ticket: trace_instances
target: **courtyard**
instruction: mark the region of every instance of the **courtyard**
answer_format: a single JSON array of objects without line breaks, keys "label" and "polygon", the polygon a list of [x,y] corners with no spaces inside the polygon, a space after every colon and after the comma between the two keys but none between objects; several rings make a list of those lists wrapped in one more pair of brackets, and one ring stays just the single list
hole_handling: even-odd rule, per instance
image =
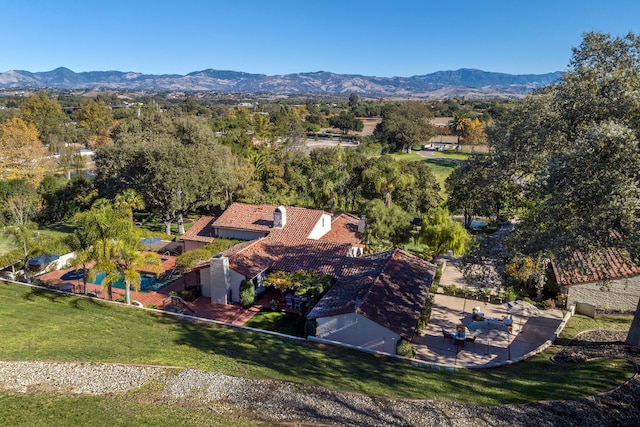
[{"label": "courtyard", "polygon": [[[429,363],[448,366],[467,367],[488,367],[501,365],[511,360],[515,360],[539,347],[552,337],[564,317],[560,309],[541,310],[540,316],[530,317],[513,315],[512,333],[488,333],[481,331],[472,332],[466,328],[473,323],[473,309],[477,307],[486,319],[495,319],[499,322],[505,316],[509,316],[506,305],[440,294],[434,296],[430,321],[423,336],[415,336],[412,342],[417,352],[416,358]],[[464,324],[467,338],[475,337],[475,341],[466,340],[463,346],[456,345],[456,340],[443,335],[443,331],[450,333],[456,333],[456,326]]]}]

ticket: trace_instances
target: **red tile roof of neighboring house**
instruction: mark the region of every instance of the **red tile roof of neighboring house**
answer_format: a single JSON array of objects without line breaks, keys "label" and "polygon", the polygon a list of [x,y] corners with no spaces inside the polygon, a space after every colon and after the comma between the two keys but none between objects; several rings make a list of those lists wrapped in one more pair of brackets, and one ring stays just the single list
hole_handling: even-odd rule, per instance
[{"label": "red tile roof of neighboring house", "polygon": [[181,237],[182,240],[186,240],[202,242],[209,243],[214,240],[214,231],[212,225],[214,221],[214,216],[203,216],[197,220]]},{"label": "red tile roof of neighboring house", "polygon": [[359,258],[351,258],[351,272],[339,279],[309,314],[308,318],[320,318],[355,312],[354,311],[410,340],[413,336],[428,294],[436,269],[435,265],[420,259],[399,249],[393,250]]},{"label": "red tile roof of neighboring house", "polygon": [[323,240],[337,242],[351,243],[354,245],[361,246],[362,237],[362,233],[358,232],[358,228],[359,218],[353,215],[347,213],[343,213],[333,218],[331,225],[331,230],[320,239]]},{"label": "red tile roof of neighboring house", "polygon": [[573,251],[567,250],[562,252],[552,263],[553,270],[558,284],[567,286],[573,284],[594,282],[626,277],[640,274],[640,267],[632,262],[628,253],[624,249],[611,247],[598,250],[593,253],[585,253],[577,250]]}]

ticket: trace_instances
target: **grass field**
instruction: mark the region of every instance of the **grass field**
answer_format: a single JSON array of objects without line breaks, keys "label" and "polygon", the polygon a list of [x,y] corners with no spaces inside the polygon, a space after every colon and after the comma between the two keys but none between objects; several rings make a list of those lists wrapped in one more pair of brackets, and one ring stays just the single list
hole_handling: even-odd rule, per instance
[{"label": "grass field", "polygon": [[481,404],[519,403],[541,400],[578,398],[611,389],[631,376],[632,372],[626,362],[602,359],[583,364],[559,366],[550,362],[551,353],[546,352],[525,362],[508,367],[486,370],[463,370],[451,372],[418,369],[392,360],[359,352],[278,338],[215,325],[178,321],[172,317],[133,308],[119,307],[98,301],[33,290],[27,287],[0,282],[0,323],[9,334],[4,334],[0,354],[0,360],[90,361],[182,366],[221,372],[242,377],[280,379],[323,386],[332,389],[382,396],[421,399],[453,400]]},{"label": "grass field", "polygon": [[[444,155],[442,159],[435,158],[433,159],[423,157],[415,152],[410,153],[395,153],[390,155],[397,160],[422,161],[426,163],[429,166],[441,188],[441,193],[444,197],[446,194],[444,184],[447,178],[457,166],[457,165],[444,159]],[[457,155],[469,157],[463,153],[454,153]]]},{"label": "grass field", "polygon": [[294,313],[268,311],[264,310],[259,312],[246,323],[245,326],[281,333],[294,336],[303,337],[304,335],[304,326],[305,322],[304,318]]}]

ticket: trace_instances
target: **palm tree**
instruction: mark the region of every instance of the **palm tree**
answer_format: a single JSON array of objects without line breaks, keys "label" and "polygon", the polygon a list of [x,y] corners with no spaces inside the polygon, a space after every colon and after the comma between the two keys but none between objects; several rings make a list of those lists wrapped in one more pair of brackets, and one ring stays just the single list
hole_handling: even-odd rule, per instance
[{"label": "palm tree", "polygon": [[22,252],[24,265],[24,273],[25,277],[29,282],[29,271],[28,260],[32,254],[33,255],[36,250],[36,238],[37,224],[32,222],[27,222],[23,224],[19,224],[7,227],[5,231],[9,236],[13,237],[22,248]]},{"label": "palm tree", "polygon": [[147,271],[151,271],[157,275],[162,271],[162,267],[160,259],[157,253],[141,252],[137,233],[132,233],[121,240],[118,252],[116,256],[116,266],[125,284],[126,303],[131,305],[131,287],[136,291],[140,291],[141,279],[140,270],[144,268]]},{"label": "palm tree", "polygon": [[72,249],[74,249],[74,257],[69,260],[70,264],[77,270],[81,267],[83,275],[83,294],[87,295],[88,266],[92,259],[92,255],[91,248],[81,248],[80,244],[79,246],[74,246],[69,243],[74,236],[70,235],[67,242]]},{"label": "palm tree", "polygon": [[415,182],[415,177],[410,174],[402,174],[400,164],[388,156],[383,156],[375,161],[372,167],[366,169],[363,174],[363,177],[373,183],[373,185],[376,191],[383,194],[383,199],[386,207],[390,207],[392,203],[392,194],[395,189],[407,187]]},{"label": "palm tree", "polygon": [[454,135],[457,135],[457,150],[460,146],[460,139],[465,133],[469,125],[470,121],[468,111],[464,110],[459,110],[454,113],[453,119],[449,122],[448,126]]},{"label": "palm tree", "polygon": [[141,210],[145,209],[145,204],[144,200],[135,190],[131,189],[125,189],[123,192],[117,195],[114,200],[114,205],[119,208],[126,209],[129,213],[130,220],[133,221],[133,210]]},{"label": "palm tree", "polygon": [[81,230],[85,233],[91,248],[87,256],[88,260],[97,262],[90,272],[89,277],[92,281],[96,279],[96,272],[102,272],[106,275],[102,283],[104,293],[108,294],[108,299],[112,301],[112,284],[120,280],[120,273],[114,261],[122,245],[121,240],[132,234],[134,228],[127,209],[118,208],[111,203],[103,202],[94,204],[91,210],[76,215],[74,221]]}]

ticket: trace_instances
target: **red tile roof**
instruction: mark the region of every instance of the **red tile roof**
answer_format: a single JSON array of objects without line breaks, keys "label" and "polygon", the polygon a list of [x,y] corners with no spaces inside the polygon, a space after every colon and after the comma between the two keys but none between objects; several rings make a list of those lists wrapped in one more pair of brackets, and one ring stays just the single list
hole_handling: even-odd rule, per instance
[{"label": "red tile roof", "polygon": [[331,230],[320,239],[335,242],[349,243],[360,246],[362,239],[362,233],[358,233],[358,228],[359,218],[353,215],[347,213],[343,213],[333,218],[331,225]]},{"label": "red tile roof", "polygon": [[277,206],[269,205],[254,205],[236,202],[229,206],[225,211],[213,224],[213,228],[224,228],[270,232],[276,232],[280,233],[286,231],[287,236],[298,238],[307,238],[322,216],[323,211],[292,207],[286,207],[286,223],[283,229],[273,229],[273,215]]},{"label": "red tile roof", "polygon": [[352,269],[339,279],[309,314],[308,318],[320,318],[356,312],[409,340],[413,337],[417,323],[425,303],[436,270],[436,266],[398,249],[349,260],[355,265],[345,267]]},{"label": "red tile roof", "polygon": [[307,239],[295,242],[291,241],[286,242],[276,239],[270,239],[269,236],[255,241],[234,253],[229,255],[229,264],[231,269],[247,277],[253,277],[268,269],[288,271],[305,270],[312,270],[338,276],[342,266],[352,245],[330,242],[326,242]]},{"label": "red tile roof", "polygon": [[200,242],[211,243],[214,239],[214,230],[212,226],[214,220],[214,216],[203,216],[195,222],[181,237],[182,240],[196,241]]},{"label": "red tile roof", "polygon": [[580,251],[572,251],[568,250],[561,252],[559,256],[552,262],[552,267],[558,284],[565,286],[575,284],[593,282],[626,277],[640,274],[640,267],[633,262],[625,249],[611,247],[598,250],[593,253],[587,253]]}]

